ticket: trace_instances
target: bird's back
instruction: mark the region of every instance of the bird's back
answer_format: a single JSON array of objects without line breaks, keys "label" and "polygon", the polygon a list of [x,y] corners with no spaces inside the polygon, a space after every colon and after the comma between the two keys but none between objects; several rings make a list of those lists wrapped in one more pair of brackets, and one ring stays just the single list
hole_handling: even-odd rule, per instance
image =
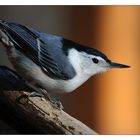
[{"label": "bird's back", "polygon": [[3,29],[4,29],[11,39],[11,40],[14,44],[17,50],[21,51],[22,53],[28,57],[34,62],[41,67],[44,72],[45,72],[51,77],[58,79],[62,79],[64,80],[73,78],[75,75],[76,74],[74,69],[70,63],[66,55],[66,54],[62,48],[64,47],[63,40],[62,42],[63,38],[59,36],[43,33],[36,30],[32,28],[21,25],[20,24],[2,21],[0,21],[0,28]]}]

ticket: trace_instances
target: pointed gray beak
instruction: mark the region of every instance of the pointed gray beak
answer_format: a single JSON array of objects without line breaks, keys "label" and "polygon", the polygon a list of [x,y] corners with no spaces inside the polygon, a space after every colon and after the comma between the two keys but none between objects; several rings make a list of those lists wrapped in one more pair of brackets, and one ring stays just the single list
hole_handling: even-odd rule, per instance
[{"label": "pointed gray beak", "polygon": [[131,66],[126,65],[113,62],[110,62],[110,67],[113,68],[129,68]]}]

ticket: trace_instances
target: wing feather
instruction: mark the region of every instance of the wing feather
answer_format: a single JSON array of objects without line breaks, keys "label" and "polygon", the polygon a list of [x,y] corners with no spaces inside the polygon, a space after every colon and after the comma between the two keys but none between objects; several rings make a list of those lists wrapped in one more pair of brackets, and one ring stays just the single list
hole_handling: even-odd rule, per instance
[{"label": "wing feather", "polygon": [[62,38],[57,36],[50,35],[36,31],[36,30],[19,24],[0,21],[0,28],[4,29],[10,36],[12,39],[13,43],[17,43],[15,45],[17,49],[23,53],[28,57],[34,62],[41,67],[42,70],[48,75],[53,78],[67,80],[73,78],[75,75],[76,74],[74,69],[70,63],[68,59],[64,53],[62,49],[63,44],[61,43]]}]

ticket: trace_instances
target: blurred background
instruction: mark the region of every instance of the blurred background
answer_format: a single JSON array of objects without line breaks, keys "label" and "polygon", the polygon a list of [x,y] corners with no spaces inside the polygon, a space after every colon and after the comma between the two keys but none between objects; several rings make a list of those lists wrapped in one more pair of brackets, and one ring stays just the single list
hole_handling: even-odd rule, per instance
[{"label": "blurred background", "polygon": [[[140,134],[140,72],[140,61],[139,63],[140,55],[140,43],[139,39],[140,33],[140,6],[0,6],[0,18],[3,19],[20,23],[24,25],[30,26],[44,32],[59,35],[84,45],[95,48],[103,52],[112,60],[132,66],[128,69],[114,69],[102,74],[94,76],[78,89],[72,93],[63,95],[62,99],[66,112],[78,119],[100,134]],[[12,129],[0,116],[0,131],[18,133],[18,130]],[[0,64],[7,65],[11,67],[3,50],[2,44],[0,44]]]}]

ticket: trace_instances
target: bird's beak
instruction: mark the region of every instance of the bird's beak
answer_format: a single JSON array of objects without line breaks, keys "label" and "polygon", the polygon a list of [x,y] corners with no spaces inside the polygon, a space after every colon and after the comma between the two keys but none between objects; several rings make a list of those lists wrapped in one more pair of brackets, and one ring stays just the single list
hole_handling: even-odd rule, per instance
[{"label": "bird's beak", "polygon": [[111,68],[129,68],[131,66],[126,65],[113,62],[111,62],[110,65]]}]

